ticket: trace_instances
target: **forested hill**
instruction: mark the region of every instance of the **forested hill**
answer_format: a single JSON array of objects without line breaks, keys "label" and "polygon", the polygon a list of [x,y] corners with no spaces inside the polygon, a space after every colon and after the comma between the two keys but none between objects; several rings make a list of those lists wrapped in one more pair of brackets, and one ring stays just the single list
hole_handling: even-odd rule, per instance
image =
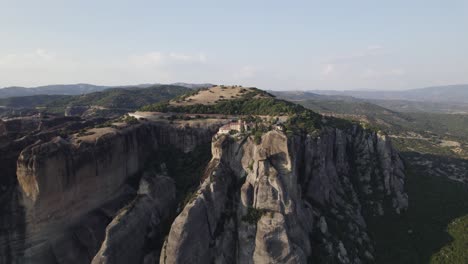
[{"label": "forested hill", "polygon": [[129,87],[125,88],[112,88],[99,92],[95,92],[82,95],[41,95],[14,97],[0,99],[0,106],[15,108],[32,108],[36,107],[55,108],[61,108],[69,106],[98,106],[106,108],[113,108],[136,109],[142,106],[162,101],[169,100],[177,96],[185,93],[191,91],[190,89],[182,86],[168,85],[157,85],[146,88]]}]

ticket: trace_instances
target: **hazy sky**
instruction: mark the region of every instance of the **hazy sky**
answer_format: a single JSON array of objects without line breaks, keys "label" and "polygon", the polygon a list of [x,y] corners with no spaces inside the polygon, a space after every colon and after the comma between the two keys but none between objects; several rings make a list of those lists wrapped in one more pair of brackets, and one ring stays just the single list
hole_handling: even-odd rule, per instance
[{"label": "hazy sky", "polygon": [[163,82],[205,82],[256,86],[263,89],[403,89],[445,84],[468,83],[468,1],[393,0],[389,1],[287,1],[261,0],[240,1],[205,0],[183,1],[55,0],[0,0],[0,87],[16,85],[29,86],[62,83],[87,83],[113,85]]}]

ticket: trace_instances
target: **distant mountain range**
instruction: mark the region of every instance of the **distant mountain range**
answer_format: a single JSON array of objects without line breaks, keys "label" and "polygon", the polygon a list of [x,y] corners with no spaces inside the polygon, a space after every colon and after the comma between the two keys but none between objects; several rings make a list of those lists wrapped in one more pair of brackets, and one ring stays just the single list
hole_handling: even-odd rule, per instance
[{"label": "distant mountain range", "polygon": [[468,84],[461,84],[457,85],[437,86],[407,90],[397,91],[377,91],[355,90],[337,91],[339,90],[311,90],[310,92],[323,95],[329,95],[352,96],[357,98],[368,99],[391,100],[405,100],[410,101],[433,102],[447,102],[468,103]]},{"label": "distant mountain range", "polygon": [[[268,91],[273,95],[286,100],[295,101],[301,104],[307,103],[310,108],[312,102],[322,105],[326,102],[336,104],[337,106],[341,104],[350,106],[358,104],[369,103],[383,107],[398,112],[423,112],[436,113],[459,114],[468,114],[468,96],[464,96],[462,92],[463,88],[457,88],[459,96],[457,100],[449,101],[450,96],[441,95],[438,99],[434,94],[451,94],[452,86],[447,86],[450,87],[446,89],[442,87],[438,88],[427,88],[412,90],[408,91],[413,91],[422,90],[433,91],[433,96],[426,96],[433,99],[430,100],[421,96],[418,101],[413,99],[417,96],[412,97],[413,100],[404,98],[402,94],[401,99],[387,99],[397,97],[385,97],[387,91],[382,91],[380,95],[378,91],[373,91],[373,96],[366,96],[361,94],[361,91],[333,91],[328,90],[302,91]],[[312,109],[320,112],[327,109],[313,108]],[[407,91],[399,91],[403,94]],[[468,84],[466,90],[468,94]],[[368,91],[362,91],[364,93],[368,93]],[[336,109],[332,108],[333,113]]]},{"label": "distant mountain range", "polygon": [[[103,86],[88,84],[67,84],[65,85],[51,85],[35,87],[28,88],[24,87],[8,87],[0,89],[0,98],[16,97],[23,96],[46,95],[78,95],[85,94],[102,91],[111,88],[145,88],[157,85],[164,85],[162,84],[145,84],[122,86]],[[171,85],[180,86],[192,89],[195,89],[213,86],[207,83],[202,84],[180,83],[175,83]]]},{"label": "distant mountain range", "polygon": [[[320,94],[316,92],[308,91],[276,91],[268,90],[269,93],[272,94],[277,97],[288,100],[293,101],[316,100],[329,100],[352,101],[365,101],[362,99],[356,98],[352,96],[346,95],[336,95]],[[329,91],[324,91],[327,92]]]},{"label": "distant mountain range", "polygon": [[[306,100],[321,101],[330,101],[337,102],[342,101],[350,103],[361,103],[366,102],[381,106],[394,111],[403,112],[422,112],[445,113],[468,113],[468,84],[438,86],[416,89],[397,91],[378,91],[350,90],[346,91],[330,90],[290,91],[268,91],[272,94],[281,98],[293,101],[302,101]],[[34,102],[42,104],[60,99],[56,96],[83,95],[116,88],[130,90],[161,86],[165,86],[162,84],[143,84],[127,86],[103,86],[88,84],[69,84],[67,85],[51,85],[28,88],[22,87],[9,87],[0,89],[0,99],[11,98],[11,100],[2,100],[2,105],[13,105],[17,106]],[[208,83],[197,84],[178,82],[170,85],[192,89],[197,89],[214,86]],[[25,96],[30,98],[16,98]],[[40,98],[36,97],[41,94]]]},{"label": "distant mountain range", "polygon": [[15,97],[21,96],[44,95],[76,95],[94,92],[101,91],[110,88],[109,86],[100,86],[88,84],[72,84],[68,85],[51,85],[35,87],[31,88],[19,87],[9,87],[0,89],[0,98]]},{"label": "distant mountain range", "polygon": [[57,108],[64,108],[68,106],[98,106],[107,108],[136,109],[143,106],[161,101],[168,100],[185,93],[192,91],[192,90],[183,86],[169,85],[153,85],[145,88],[141,87],[115,88],[106,89],[102,91],[83,94],[81,95],[47,95],[41,94],[29,96],[20,96],[16,97],[0,98],[0,106],[8,108],[34,108],[38,107]]}]

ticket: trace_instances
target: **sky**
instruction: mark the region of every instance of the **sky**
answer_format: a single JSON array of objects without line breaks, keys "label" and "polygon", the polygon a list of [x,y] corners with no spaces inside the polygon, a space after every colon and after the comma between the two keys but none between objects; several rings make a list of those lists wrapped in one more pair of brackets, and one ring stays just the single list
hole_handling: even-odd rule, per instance
[{"label": "sky", "polygon": [[35,86],[51,84],[88,83],[102,85],[116,85],[183,82],[197,83],[236,84],[274,90],[311,90],[324,89],[347,90],[351,89],[394,90],[440,85],[468,83],[468,0],[422,1],[417,0],[367,1],[313,1],[239,0],[235,1],[213,0],[182,1],[104,0],[0,0],[0,87],[15,86]]}]

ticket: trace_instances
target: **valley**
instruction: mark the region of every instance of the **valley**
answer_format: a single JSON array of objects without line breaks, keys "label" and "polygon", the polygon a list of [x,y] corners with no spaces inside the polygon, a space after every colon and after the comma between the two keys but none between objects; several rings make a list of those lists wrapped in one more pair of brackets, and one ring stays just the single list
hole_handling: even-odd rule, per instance
[{"label": "valley", "polygon": [[[275,94],[281,98],[293,101],[322,114],[342,118],[359,123],[365,127],[388,134],[394,145],[400,152],[407,167],[407,176],[406,186],[409,198],[409,208],[404,217],[390,217],[378,218],[375,228],[375,234],[383,256],[377,263],[464,263],[466,259],[466,229],[462,228],[467,225],[468,205],[466,199],[468,192],[468,173],[468,136],[468,115],[453,112],[455,102],[442,102],[400,101],[380,99],[379,92],[374,92],[372,99],[350,97],[349,95],[329,95],[334,93],[325,91],[324,95],[320,94],[299,92],[279,92]],[[410,110],[407,105],[420,106]],[[463,103],[455,105],[463,107]],[[457,229],[453,226],[462,226]]]}]

